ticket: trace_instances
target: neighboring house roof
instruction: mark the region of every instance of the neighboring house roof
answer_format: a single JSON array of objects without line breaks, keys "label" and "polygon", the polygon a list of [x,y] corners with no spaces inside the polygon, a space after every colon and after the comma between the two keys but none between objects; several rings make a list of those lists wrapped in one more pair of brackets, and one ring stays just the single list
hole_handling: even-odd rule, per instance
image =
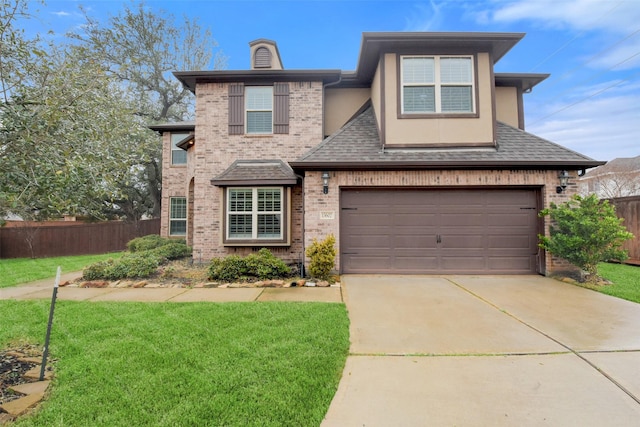
[{"label": "neighboring house roof", "polygon": [[271,160],[237,160],[228,168],[223,172],[211,180],[212,184],[218,186],[247,185],[295,185],[298,181],[298,177],[291,168],[290,166],[281,160],[275,159]]},{"label": "neighboring house roof", "polygon": [[373,108],[370,106],[338,131],[298,159],[290,163],[295,169],[316,170],[325,168],[338,169],[403,169],[506,168],[514,167],[523,168],[574,168],[581,169],[600,165],[605,162],[597,161],[539,137],[502,123],[497,122],[497,148],[410,148],[382,148]]},{"label": "neighboring house roof", "polygon": [[621,173],[640,172],[640,155],[632,158],[616,158],[599,167],[588,171],[581,179],[595,178],[600,176]]}]

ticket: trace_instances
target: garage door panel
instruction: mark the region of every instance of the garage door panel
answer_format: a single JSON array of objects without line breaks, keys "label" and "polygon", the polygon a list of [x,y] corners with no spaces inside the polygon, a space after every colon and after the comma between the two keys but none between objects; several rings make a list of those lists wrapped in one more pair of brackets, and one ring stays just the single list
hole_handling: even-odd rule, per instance
[{"label": "garage door panel", "polygon": [[451,257],[443,256],[441,265],[444,270],[450,271],[473,272],[480,272],[486,270],[486,261],[484,257],[480,256],[471,256],[465,257],[463,261],[459,256]]},{"label": "garage door panel", "polygon": [[502,212],[504,213],[497,213],[489,215],[487,219],[487,225],[491,226],[514,227],[523,227],[532,226],[532,221],[535,226],[535,221],[531,220],[536,218],[529,213],[525,213],[515,212],[510,214]]},{"label": "garage door panel", "polygon": [[415,250],[421,250],[436,249],[437,240],[435,235],[397,235],[393,237],[393,243],[391,248],[397,251],[409,249],[415,254]]},{"label": "garage door panel", "polygon": [[340,242],[342,272],[380,273],[389,272],[422,273],[431,274],[460,272],[477,273],[508,272],[513,273],[535,273],[537,246],[537,196],[535,190],[487,189],[414,189],[408,190],[368,189],[364,190],[342,190],[341,197]]},{"label": "garage door panel", "polygon": [[498,257],[490,257],[488,267],[492,270],[499,270],[504,272],[519,271],[533,268],[535,262],[532,256],[526,257],[515,257],[502,256]]},{"label": "garage door panel", "polygon": [[462,250],[467,248],[471,248],[475,250],[479,250],[484,249],[485,245],[485,241],[484,236],[480,235],[456,235],[449,234],[441,236],[441,248],[444,250]]},{"label": "garage door panel", "polygon": [[407,271],[418,272],[427,270],[436,271],[438,267],[438,258],[435,256],[418,256],[420,257],[412,256],[408,256],[404,257],[395,257],[395,265],[396,269],[400,272]]},{"label": "garage door panel", "polygon": [[504,235],[502,236],[491,236],[489,239],[489,244],[491,249],[494,250],[506,249],[510,250],[514,249],[531,250],[533,247],[537,252],[537,246],[528,235],[519,235],[521,236],[513,235]]}]

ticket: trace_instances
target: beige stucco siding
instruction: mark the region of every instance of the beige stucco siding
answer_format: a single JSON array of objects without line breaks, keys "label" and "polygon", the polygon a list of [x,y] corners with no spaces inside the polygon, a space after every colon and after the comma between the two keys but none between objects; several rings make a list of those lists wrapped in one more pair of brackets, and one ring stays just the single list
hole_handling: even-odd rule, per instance
[{"label": "beige stucco siding", "polygon": [[[372,80],[371,89],[371,97],[374,113],[376,117],[376,121],[379,127],[381,126],[382,120],[381,114],[382,110],[382,106],[381,105],[382,101],[381,84],[381,64],[379,64],[375,72]],[[380,127],[379,129],[377,130],[381,131]]]},{"label": "beige stucco siding", "polygon": [[495,87],[496,105],[496,119],[513,127],[519,127],[518,95],[517,87]]},{"label": "beige stucco siding", "polygon": [[325,88],[324,135],[330,135],[346,124],[346,123],[371,96],[371,90],[368,88],[347,88],[335,89]]},{"label": "beige stucco siding", "polygon": [[431,144],[452,145],[492,144],[494,140],[494,121],[492,101],[492,76],[489,55],[485,53],[478,53],[477,58],[476,70],[477,80],[477,98],[476,102],[478,117],[469,118],[455,117],[440,118],[436,117],[420,118],[398,118],[399,112],[399,103],[397,61],[397,54],[385,54],[385,92],[384,96],[385,110],[386,145],[427,145]]}]

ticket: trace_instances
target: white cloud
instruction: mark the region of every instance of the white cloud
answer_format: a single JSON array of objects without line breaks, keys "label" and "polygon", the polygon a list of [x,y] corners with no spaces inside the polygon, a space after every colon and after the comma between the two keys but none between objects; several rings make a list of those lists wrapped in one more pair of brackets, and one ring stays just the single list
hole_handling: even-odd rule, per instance
[{"label": "white cloud", "polygon": [[50,13],[59,17],[62,17],[71,16],[72,14],[68,12],[62,11],[58,11],[56,12],[52,12]]},{"label": "white cloud", "polygon": [[510,22],[527,20],[536,22],[542,26],[546,26],[554,28],[569,28],[577,30],[604,30],[608,32],[625,33],[631,29],[636,28],[640,19],[640,3],[636,0],[622,0],[618,2],[613,2],[598,0],[573,0],[569,1],[547,0],[517,0],[519,1],[500,2],[496,3],[497,8],[493,13],[493,19],[498,22]]},{"label": "white cloud", "polygon": [[416,7],[417,11],[411,16],[406,19],[406,24],[403,31],[432,31],[438,29],[442,23],[443,19],[442,13],[441,11],[442,3],[439,3],[434,0],[430,0],[427,4],[417,4]]},{"label": "white cloud", "polygon": [[640,155],[640,121],[639,96],[632,91],[637,89],[638,84],[622,84],[609,91],[579,103],[544,120],[536,123],[536,118],[561,110],[565,105],[560,103],[542,106],[538,108],[528,108],[529,113],[527,119],[531,124],[526,130],[597,160],[610,160],[617,157],[632,157]]}]

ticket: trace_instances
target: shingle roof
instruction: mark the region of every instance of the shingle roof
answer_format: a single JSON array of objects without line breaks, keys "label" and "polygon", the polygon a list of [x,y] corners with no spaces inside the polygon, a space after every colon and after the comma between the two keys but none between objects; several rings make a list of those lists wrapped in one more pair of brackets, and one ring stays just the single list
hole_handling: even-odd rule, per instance
[{"label": "shingle roof", "polygon": [[506,168],[513,167],[522,168],[559,167],[568,168],[572,167],[581,168],[596,166],[605,163],[597,161],[539,137],[502,123],[497,123],[497,147],[467,148],[431,148],[410,149],[382,148],[372,107],[369,107],[338,131],[296,160],[290,163],[294,168],[307,169],[331,168],[336,169],[357,169],[376,168],[399,169],[424,168]]},{"label": "shingle roof", "polygon": [[276,159],[272,160],[237,160],[228,168],[223,172],[211,180],[211,183],[218,186],[243,185],[294,185],[298,182],[298,177],[293,171],[290,166],[281,160]]},{"label": "shingle roof", "polygon": [[626,173],[640,171],[640,155],[632,158],[616,158],[603,165],[589,171],[581,178],[589,178],[609,174],[622,173]]}]

